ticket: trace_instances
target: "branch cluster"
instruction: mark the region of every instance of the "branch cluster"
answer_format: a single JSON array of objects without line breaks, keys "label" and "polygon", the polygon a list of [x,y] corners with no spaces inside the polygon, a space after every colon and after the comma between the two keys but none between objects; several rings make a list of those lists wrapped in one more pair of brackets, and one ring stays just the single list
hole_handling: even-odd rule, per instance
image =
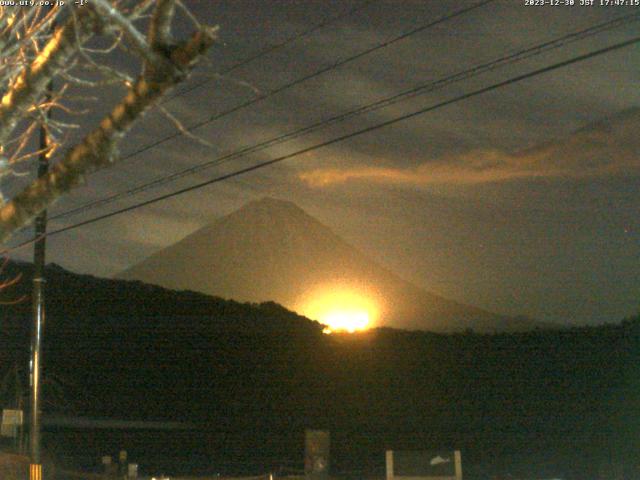
[{"label": "branch cluster", "polygon": [[[26,224],[60,197],[82,181],[87,174],[117,160],[117,146],[134,124],[173,87],[186,79],[191,70],[215,41],[218,29],[198,24],[190,37],[175,42],[172,33],[176,6],[182,6],[178,0],[144,0],[133,2],[121,0],[94,0],[83,6],[75,6],[69,1],[65,6],[24,8],[0,7],[0,179],[17,174],[15,164],[43,155],[50,159],[52,165],[48,174],[31,182],[26,188],[9,200],[0,204],[0,242],[4,243],[14,231]],[[63,109],[67,114],[73,113],[64,102],[70,88],[102,86],[107,83],[118,83],[125,91],[108,115],[78,143],[68,145],[68,131],[78,125],[55,120],[47,114],[52,109]],[[140,72],[136,78],[108,63],[123,51],[137,57]],[[34,149],[35,137],[43,128],[47,134],[48,143]],[[95,48],[95,44],[102,44],[104,48]]]}]

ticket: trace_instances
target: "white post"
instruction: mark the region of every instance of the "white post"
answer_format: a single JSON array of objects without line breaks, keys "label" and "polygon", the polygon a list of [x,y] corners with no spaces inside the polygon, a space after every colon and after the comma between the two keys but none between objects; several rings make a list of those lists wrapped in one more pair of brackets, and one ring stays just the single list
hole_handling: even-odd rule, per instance
[{"label": "white post", "polygon": [[461,453],[459,450],[455,450],[454,454],[455,464],[456,480],[462,480],[462,468],[461,457]]},{"label": "white post", "polygon": [[394,478],[393,452],[392,450],[387,450],[386,453],[386,479],[389,480],[393,480]]}]

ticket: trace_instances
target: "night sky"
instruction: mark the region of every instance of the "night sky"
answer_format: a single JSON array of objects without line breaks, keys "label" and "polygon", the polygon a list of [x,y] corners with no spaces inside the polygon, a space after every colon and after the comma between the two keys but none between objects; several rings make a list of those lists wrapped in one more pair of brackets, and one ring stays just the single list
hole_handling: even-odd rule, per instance
[{"label": "night sky", "polygon": [[[638,311],[640,300],[640,46],[634,45],[513,84],[208,187],[49,238],[48,260],[77,272],[111,276],[251,200],[267,196],[293,201],[350,242],[401,276],[434,293],[500,313],[521,314],[559,323],[594,323],[617,321]],[[495,83],[635,37],[640,6],[559,6],[525,6],[525,0],[498,0],[414,34],[194,130],[210,147],[183,136],[147,150],[88,178],[87,183],[50,210],[53,215],[370,103],[528,48],[627,15],[636,14],[636,21],[337,124],[240,159],[229,161],[154,189],[74,216],[50,221],[50,230],[62,227],[425,108]],[[221,25],[221,42],[212,49],[208,61],[165,107],[189,126],[419,27],[477,2],[465,1],[185,1],[203,23]],[[157,110],[148,115],[121,147],[124,157],[176,130]],[[244,59],[359,5],[364,8],[228,73],[218,76]],[[82,125],[88,129],[117,100],[118,91],[103,90]],[[12,253],[14,258],[30,258],[29,248]],[[14,244],[27,237],[14,236]]]}]

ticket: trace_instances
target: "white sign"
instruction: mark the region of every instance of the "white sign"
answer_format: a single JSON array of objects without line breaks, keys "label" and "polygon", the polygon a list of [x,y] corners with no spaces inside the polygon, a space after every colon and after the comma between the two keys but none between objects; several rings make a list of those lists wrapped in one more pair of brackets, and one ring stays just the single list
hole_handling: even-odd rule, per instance
[{"label": "white sign", "polygon": [[14,438],[17,437],[19,427],[23,425],[23,411],[21,410],[3,409],[2,414],[2,421],[0,429],[0,436],[10,437]]},{"label": "white sign", "polygon": [[386,460],[387,480],[462,480],[462,474],[461,455],[459,450],[454,451],[442,451],[438,452],[422,451],[386,451]]},{"label": "white sign", "polygon": [[128,466],[128,470],[127,475],[129,479],[136,479],[138,476],[138,464],[134,463],[129,463]]}]

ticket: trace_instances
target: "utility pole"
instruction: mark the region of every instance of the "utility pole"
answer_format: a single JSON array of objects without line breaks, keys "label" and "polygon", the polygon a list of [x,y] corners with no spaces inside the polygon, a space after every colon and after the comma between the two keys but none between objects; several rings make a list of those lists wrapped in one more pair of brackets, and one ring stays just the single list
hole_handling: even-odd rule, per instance
[{"label": "utility pole", "polygon": [[[30,480],[41,480],[42,474],[40,443],[41,432],[40,419],[42,340],[45,321],[45,311],[44,288],[45,279],[44,272],[45,257],[47,212],[45,210],[36,217],[35,224],[34,264],[33,283],[33,303],[32,307],[33,317],[31,347],[30,376],[31,395],[30,428],[30,455],[31,461]],[[48,160],[44,151],[40,155],[38,169],[38,176],[44,176],[48,171]],[[40,149],[47,143],[47,134],[43,126],[41,127],[40,136]]]},{"label": "utility pole", "polygon": [[[34,270],[33,269],[32,311],[33,317],[31,347],[30,376],[31,395],[30,402],[30,429],[29,434],[30,456],[30,480],[42,480],[41,441],[41,432],[40,411],[42,383],[42,341],[45,323],[45,273],[44,275],[47,219],[47,210],[43,210],[35,219]],[[51,118],[50,102],[52,97],[53,82],[50,80],[45,97],[46,110],[39,134],[38,178],[45,176],[49,169],[49,136],[46,125],[47,120]],[[52,23],[50,30],[52,33],[55,27]],[[51,5],[49,9],[55,8]]]},{"label": "utility pole", "polygon": [[[41,438],[40,411],[42,355],[42,340],[45,322],[45,310],[44,287],[46,282],[44,272],[46,239],[47,211],[45,210],[36,217],[35,225],[34,264],[33,279],[33,302],[32,307],[33,317],[31,347],[30,376],[31,395],[30,428],[30,456],[31,460],[30,475],[30,480],[42,480],[41,452],[40,445]],[[45,126],[40,127],[40,152],[38,166],[38,178],[46,175],[48,171],[48,160],[47,156],[48,136]],[[46,118],[50,118],[50,109],[46,114]]]}]

